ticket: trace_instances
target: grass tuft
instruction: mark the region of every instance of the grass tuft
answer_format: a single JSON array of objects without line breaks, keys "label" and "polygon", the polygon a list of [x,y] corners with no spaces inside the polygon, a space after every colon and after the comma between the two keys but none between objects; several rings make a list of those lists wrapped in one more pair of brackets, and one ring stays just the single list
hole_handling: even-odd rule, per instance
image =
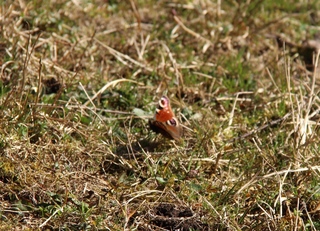
[{"label": "grass tuft", "polygon": [[[316,1],[186,1],[98,1],[4,1],[0,3],[0,201],[0,229],[45,230],[274,230],[320,230],[319,214],[319,91],[319,15]],[[179,142],[172,141],[150,131],[148,120],[153,117],[159,99],[163,94],[170,98],[172,109],[184,129],[183,141]]]}]

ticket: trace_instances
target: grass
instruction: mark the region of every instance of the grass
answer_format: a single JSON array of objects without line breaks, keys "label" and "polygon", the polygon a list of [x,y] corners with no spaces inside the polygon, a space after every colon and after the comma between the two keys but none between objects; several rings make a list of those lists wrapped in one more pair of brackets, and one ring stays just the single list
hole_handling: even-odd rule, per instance
[{"label": "grass", "polygon": [[[238,1],[175,1],[5,1],[0,3],[0,62],[1,66],[0,103],[0,230],[241,230],[320,230],[319,197],[319,73],[317,49],[319,45],[319,17],[317,1],[270,1],[264,0]],[[172,142],[150,131],[147,120],[153,116],[157,102],[162,95],[168,96],[177,117],[186,128],[182,142]]]}]

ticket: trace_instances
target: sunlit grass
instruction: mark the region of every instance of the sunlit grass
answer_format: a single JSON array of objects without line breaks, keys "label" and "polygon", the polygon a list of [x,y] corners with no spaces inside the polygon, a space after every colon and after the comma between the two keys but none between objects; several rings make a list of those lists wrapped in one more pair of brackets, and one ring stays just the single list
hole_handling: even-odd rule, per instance
[{"label": "sunlit grass", "polygon": [[[291,1],[257,1],[248,2],[216,1],[161,2],[147,1],[62,1],[40,2],[6,1],[1,3],[0,20],[1,27],[0,54],[1,73],[0,88],[0,229],[131,230],[267,230],[319,230],[319,146],[319,78],[308,61],[316,46],[306,45],[319,31],[316,23],[318,19],[314,11],[317,2]],[[172,109],[184,128],[183,140],[179,142],[171,141],[149,130],[148,119],[153,117],[159,98],[163,95],[170,97]]]}]

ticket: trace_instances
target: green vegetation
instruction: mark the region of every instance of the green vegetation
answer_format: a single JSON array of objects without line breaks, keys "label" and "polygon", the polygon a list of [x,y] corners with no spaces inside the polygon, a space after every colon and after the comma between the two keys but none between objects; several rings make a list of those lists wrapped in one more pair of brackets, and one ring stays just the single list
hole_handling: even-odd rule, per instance
[{"label": "green vegetation", "polygon": [[[291,0],[287,1],[254,0],[248,1],[145,1],[139,0],[117,1],[57,1],[8,1],[0,2],[0,189],[0,230],[320,230],[320,162],[319,151],[320,71],[317,52],[320,46],[320,18],[318,1]],[[168,96],[176,116],[184,127],[183,141],[179,142],[169,140],[149,130],[148,119],[153,117],[158,100],[163,94]]]}]

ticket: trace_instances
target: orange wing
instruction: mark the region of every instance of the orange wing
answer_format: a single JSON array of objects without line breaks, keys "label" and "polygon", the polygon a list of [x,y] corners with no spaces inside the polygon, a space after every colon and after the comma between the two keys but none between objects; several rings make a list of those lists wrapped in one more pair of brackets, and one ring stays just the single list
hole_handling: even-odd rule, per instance
[{"label": "orange wing", "polygon": [[162,96],[160,100],[159,99],[159,104],[156,110],[156,111],[154,119],[149,121],[149,125],[151,129],[152,130],[157,133],[160,133],[167,138],[171,139],[180,140],[183,133],[183,130],[178,121],[175,117],[173,112],[171,108],[169,99],[165,96]]},{"label": "orange wing", "polygon": [[157,121],[161,122],[165,122],[172,119],[174,116],[174,114],[171,108],[169,99],[165,96],[162,96],[160,100],[159,99],[159,104],[156,110],[155,119]]}]

